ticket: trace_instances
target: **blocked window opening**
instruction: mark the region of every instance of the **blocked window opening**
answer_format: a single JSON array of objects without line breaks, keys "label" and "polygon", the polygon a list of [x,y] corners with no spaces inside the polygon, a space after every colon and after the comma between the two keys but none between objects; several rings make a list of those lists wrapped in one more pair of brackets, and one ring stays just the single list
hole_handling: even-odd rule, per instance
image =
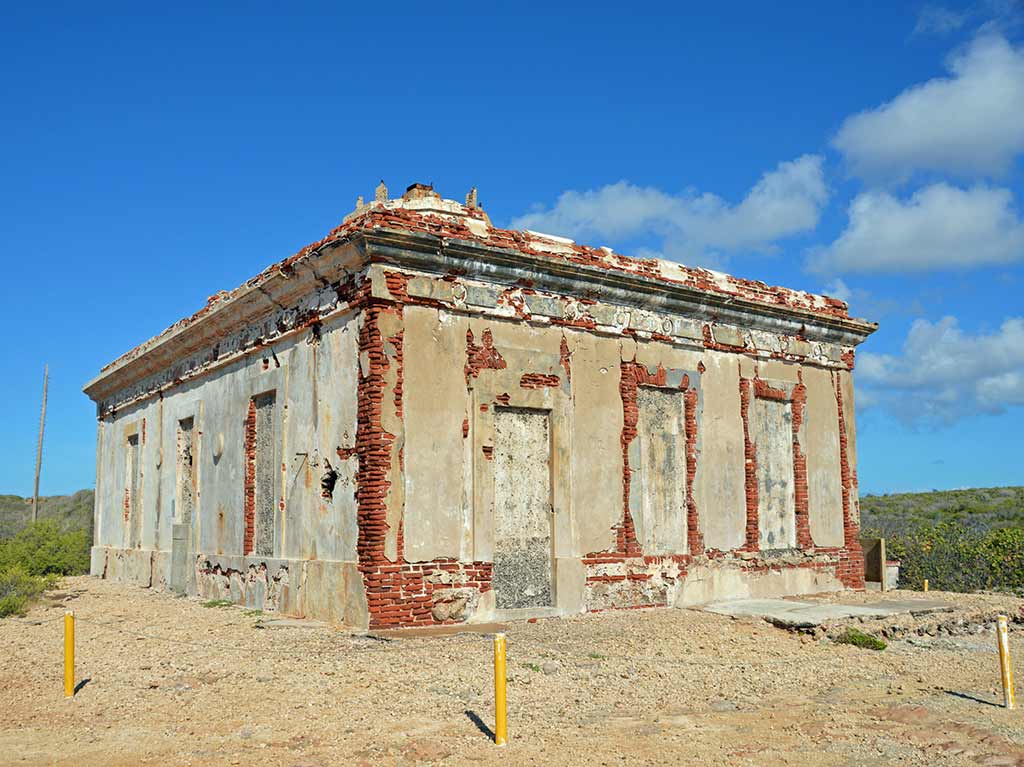
[{"label": "blocked window opening", "polygon": [[195,502],[194,462],[193,455],[194,421],[191,417],[179,421],[177,433],[176,495],[177,522],[191,526]]},{"label": "blocked window opening", "polygon": [[550,428],[548,412],[511,408],[496,408],[494,422],[494,558],[493,583],[497,609],[509,609],[553,606],[552,574],[552,515],[550,469]]},{"label": "blocked window opening", "polygon": [[244,553],[271,556],[274,552],[276,495],[275,468],[275,453],[276,397],[273,391],[251,398],[245,426],[245,459],[246,463],[244,504],[245,512]]},{"label": "blocked window opening", "polygon": [[759,398],[755,398],[751,406],[751,425],[755,438],[757,462],[759,549],[764,550],[796,548],[795,494],[794,481],[792,416],[791,404],[786,401]]},{"label": "blocked window opening", "polygon": [[141,532],[142,524],[139,499],[140,475],[139,435],[135,433],[127,438],[126,465],[126,492],[125,511],[129,525],[129,548],[135,548],[141,545]]},{"label": "blocked window opening", "polygon": [[646,554],[681,553],[687,551],[687,481],[685,403],[683,391],[642,386],[637,390],[637,438],[631,445],[630,465],[639,475],[630,485],[630,503],[637,539]]}]

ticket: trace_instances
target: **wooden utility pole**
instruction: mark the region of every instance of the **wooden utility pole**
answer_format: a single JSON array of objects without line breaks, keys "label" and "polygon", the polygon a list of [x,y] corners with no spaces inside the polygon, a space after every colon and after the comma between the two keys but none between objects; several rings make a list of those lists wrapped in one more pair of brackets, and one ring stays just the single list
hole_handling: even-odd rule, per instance
[{"label": "wooden utility pole", "polygon": [[34,488],[32,508],[32,521],[35,522],[38,518],[38,506],[39,484],[41,465],[43,440],[46,411],[48,380],[48,364],[44,366],[44,377],[41,416],[40,421],[34,484]]}]

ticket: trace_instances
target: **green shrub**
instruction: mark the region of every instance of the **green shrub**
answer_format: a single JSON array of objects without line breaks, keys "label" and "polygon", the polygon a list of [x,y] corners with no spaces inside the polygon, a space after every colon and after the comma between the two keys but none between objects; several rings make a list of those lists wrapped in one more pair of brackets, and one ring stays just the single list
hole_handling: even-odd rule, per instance
[{"label": "green shrub", "polygon": [[225,608],[234,606],[235,603],[228,599],[212,599],[202,603],[202,607],[209,608]]},{"label": "green shrub", "polygon": [[16,567],[0,571],[0,618],[12,615],[23,615],[31,602],[40,596],[47,588],[51,588],[56,581],[56,576],[34,576],[27,573],[21,568]]},{"label": "green shrub", "polygon": [[62,531],[58,522],[52,519],[44,519],[31,524],[11,539],[0,540],[0,571],[18,568],[33,576],[85,574],[89,569],[89,553],[90,541],[85,531]]},{"label": "green shrub", "polygon": [[908,526],[898,531],[890,530],[886,542],[888,555],[900,561],[900,586],[921,589],[926,578],[933,589],[963,592],[990,590],[1024,592],[1024,528],[999,528],[987,530],[956,521],[947,521],[935,525],[919,524]]},{"label": "green shrub", "polygon": [[854,628],[847,628],[845,632],[833,640],[835,643],[852,645],[861,648],[879,651],[883,650],[888,646],[885,642],[871,635]]},{"label": "green shrub", "polygon": [[986,588],[999,590],[1024,591],[1024,529],[1016,528],[1003,528],[993,530],[986,534],[977,547],[977,555],[986,570]]}]

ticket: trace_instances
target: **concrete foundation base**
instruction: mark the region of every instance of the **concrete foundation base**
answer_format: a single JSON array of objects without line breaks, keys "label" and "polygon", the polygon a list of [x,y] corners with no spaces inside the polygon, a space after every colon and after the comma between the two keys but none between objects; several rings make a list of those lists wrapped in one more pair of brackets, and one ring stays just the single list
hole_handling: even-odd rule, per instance
[{"label": "concrete foundation base", "polygon": [[[559,559],[555,606],[498,610],[493,589],[478,591],[478,586],[464,584],[434,591],[435,610],[458,604],[459,610],[433,616],[440,622],[462,625],[569,615],[590,611],[642,607],[685,607],[713,603],[716,609],[758,610],[767,605],[791,615],[802,603],[770,599],[774,597],[840,591],[846,587],[836,574],[835,560],[829,555],[796,552],[783,557],[743,556],[710,559],[702,557],[687,562],[673,558],[639,558],[582,567],[579,560]],[[170,551],[97,547],[92,548],[92,575],[159,589],[171,589],[205,599],[224,599],[248,607],[365,630],[371,625],[363,576],[355,562],[281,559],[250,556],[196,554],[184,578],[171,579],[174,565]]]},{"label": "concrete foundation base", "polygon": [[[186,582],[185,593],[207,599],[225,599],[252,608],[366,629],[368,620],[362,580],[355,563],[320,560],[297,560],[199,554],[195,558],[190,578]],[[171,589],[171,553],[166,551],[93,547],[91,554],[91,574],[116,581],[161,589]]]},{"label": "concrete foundation base", "polygon": [[798,629],[813,628],[827,622],[855,618],[880,618],[902,614],[916,616],[940,612],[952,612],[953,608],[945,602],[930,600],[885,600],[868,604],[821,603],[809,601],[770,599],[751,599],[713,603],[703,608],[708,612],[735,617],[758,617],[780,627]]}]

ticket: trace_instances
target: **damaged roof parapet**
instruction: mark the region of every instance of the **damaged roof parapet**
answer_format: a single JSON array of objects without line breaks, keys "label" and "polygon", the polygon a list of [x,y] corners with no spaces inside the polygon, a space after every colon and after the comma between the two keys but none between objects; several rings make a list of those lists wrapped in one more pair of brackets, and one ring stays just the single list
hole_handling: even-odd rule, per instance
[{"label": "damaged roof parapet", "polygon": [[877,329],[877,324],[850,318],[846,302],[662,260],[629,258],[609,249],[579,245],[570,239],[536,232],[498,229],[479,205],[475,188],[467,195],[466,204],[443,198],[428,184],[411,184],[400,198],[390,199],[382,181],[370,203],[361,203],[327,236],[268,268],[238,288],[213,294],[205,307],[108,364],[84,389],[93,400],[148,376],[215,339],[283,308],[297,305],[310,294],[378,262],[446,276],[457,274],[485,281],[518,285],[631,307],[678,312],[714,321],[770,329],[803,337],[855,345]]},{"label": "damaged roof parapet", "polygon": [[702,319],[852,345],[858,345],[877,328],[877,324],[820,312],[807,308],[768,303],[741,296],[728,296],[685,284],[669,284],[643,273],[631,274],[583,264],[553,260],[545,255],[494,248],[482,248],[477,241],[445,239],[402,230],[377,229],[364,233],[364,245],[368,260],[440,275],[463,271],[473,277],[472,266],[486,264],[486,271],[478,274],[488,281],[510,286],[529,284],[530,289],[564,295],[573,295],[653,311],[669,311]]}]

